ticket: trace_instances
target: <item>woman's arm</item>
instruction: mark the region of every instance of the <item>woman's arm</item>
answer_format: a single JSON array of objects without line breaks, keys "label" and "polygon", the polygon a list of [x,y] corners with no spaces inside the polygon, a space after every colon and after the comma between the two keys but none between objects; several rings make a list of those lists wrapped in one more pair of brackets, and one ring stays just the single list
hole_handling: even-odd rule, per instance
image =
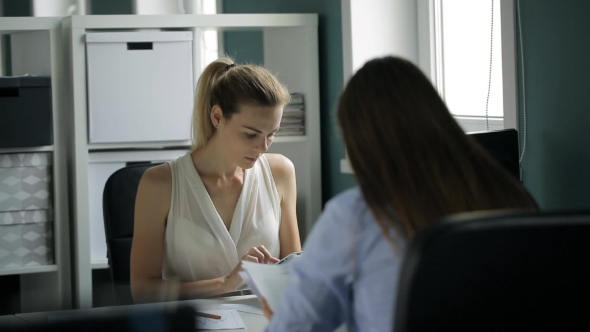
[{"label": "woman's arm", "polygon": [[296,206],[297,192],[295,171],[293,163],[285,156],[278,154],[267,153],[266,155],[269,162],[277,190],[281,198],[281,223],[279,231],[280,245],[280,257],[281,259],[293,252],[301,251],[301,246],[296,211]]},{"label": "woman's arm", "polygon": [[352,250],[352,239],[350,231],[346,209],[333,203],[328,203],[324,211],[316,223],[306,242],[302,257],[293,263],[289,284],[282,294],[277,308],[269,308],[275,312],[266,331],[304,331],[309,332],[332,331],[342,324],[347,316],[351,316]]},{"label": "woman's arm", "polygon": [[135,302],[146,302],[172,300],[182,297],[207,297],[232,291],[241,284],[241,279],[235,270],[227,276],[214,279],[189,282],[178,282],[162,280],[162,270],[164,250],[166,221],[170,207],[172,184],[171,170],[167,163],[147,170],[144,174],[140,182],[136,198],[134,229],[134,233],[131,252],[130,273],[130,278],[132,295]]}]

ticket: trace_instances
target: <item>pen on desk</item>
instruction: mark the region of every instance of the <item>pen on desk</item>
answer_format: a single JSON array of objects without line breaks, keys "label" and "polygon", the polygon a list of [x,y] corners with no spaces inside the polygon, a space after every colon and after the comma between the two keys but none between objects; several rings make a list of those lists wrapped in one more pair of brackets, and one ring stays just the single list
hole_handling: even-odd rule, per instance
[{"label": "pen on desk", "polygon": [[211,314],[197,311],[196,314],[196,316],[206,317],[207,318],[217,319],[221,319],[222,317],[218,315]]}]

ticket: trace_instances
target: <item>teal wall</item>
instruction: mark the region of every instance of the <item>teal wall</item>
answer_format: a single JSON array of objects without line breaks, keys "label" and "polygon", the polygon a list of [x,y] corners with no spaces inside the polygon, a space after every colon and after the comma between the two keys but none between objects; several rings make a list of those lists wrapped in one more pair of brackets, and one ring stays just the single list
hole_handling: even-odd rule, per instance
[{"label": "teal wall", "polygon": [[13,17],[30,16],[32,12],[32,9],[30,1],[18,0],[4,0],[0,2],[2,2],[3,10],[3,16],[9,17]]},{"label": "teal wall", "polygon": [[[319,13],[319,25],[318,34],[319,52],[321,112],[322,185],[323,191],[323,200],[325,201],[342,191],[355,185],[354,176],[340,173],[340,160],[345,156],[343,143],[339,136],[336,125],[335,114],[338,98],[343,88],[343,74],[341,16],[341,7],[340,0],[300,0],[296,1],[290,0],[223,0],[223,13]],[[234,50],[238,49],[237,56],[239,62],[241,45],[247,45],[246,40],[241,40],[239,47],[234,47],[227,39],[225,43],[226,51],[230,56]],[[255,42],[259,37],[255,34],[250,34]],[[257,59],[262,59],[260,54]]]},{"label": "teal wall", "polygon": [[132,0],[91,0],[90,4],[91,10],[92,15],[111,15],[130,14],[134,13],[133,12]]},{"label": "teal wall", "polygon": [[[524,56],[527,114],[527,138],[525,155],[523,161],[523,179],[526,186],[537,199],[542,208],[549,209],[590,209],[590,91],[590,21],[587,16],[590,11],[590,0],[520,0]],[[521,139],[524,133],[523,122],[522,90],[520,90],[520,127]]]},{"label": "teal wall", "polygon": [[[0,1],[0,5],[2,5],[2,10],[3,16],[8,17],[18,17],[31,16],[32,10],[30,1],[16,0],[4,0]],[[3,40],[6,47],[3,51],[3,60],[0,64],[3,69],[4,75],[9,76],[12,74],[11,65],[11,56],[10,35],[3,35],[5,36],[0,36]]]},{"label": "teal wall", "polygon": [[[131,0],[90,0],[90,6],[92,14],[101,15],[128,14],[132,14],[133,9]],[[32,12],[31,2],[27,0],[3,0],[3,16],[30,16]]]},{"label": "teal wall", "polygon": [[262,31],[232,31],[223,33],[224,53],[234,59],[235,63],[246,64],[244,63],[262,65],[264,64],[263,41],[263,35]]}]

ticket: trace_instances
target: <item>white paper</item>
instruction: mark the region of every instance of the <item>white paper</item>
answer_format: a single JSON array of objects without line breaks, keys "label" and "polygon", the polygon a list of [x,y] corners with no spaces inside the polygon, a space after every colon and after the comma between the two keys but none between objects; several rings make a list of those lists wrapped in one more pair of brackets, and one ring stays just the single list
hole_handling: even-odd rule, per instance
[{"label": "white paper", "polygon": [[236,290],[241,291],[245,290],[249,290],[248,285],[245,283],[242,284],[236,288]]},{"label": "white paper", "polygon": [[277,261],[276,265],[288,265],[293,263],[294,261],[302,256],[303,252],[294,252],[281,259],[278,263]]},{"label": "white paper", "polygon": [[244,270],[240,274],[245,282],[256,295],[265,297],[271,309],[277,308],[280,296],[283,290],[289,281],[289,264],[281,265],[277,265],[261,264],[243,261],[242,264]]},{"label": "white paper", "polygon": [[251,279],[250,275],[245,271],[240,271],[238,273],[244,282],[244,285],[245,283],[247,289],[250,289],[253,293],[259,297],[261,296],[261,295],[255,284]]},{"label": "white paper", "polygon": [[234,309],[238,311],[253,314],[259,315],[263,315],[263,313],[262,309],[258,306],[243,304],[221,304],[219,309]]},{"label": "white paper", "polygon": [[234,309],[230,309],[228,310],[198,310],[201,312],[218,315],[222,317],[221,319],[215,319],[204,317],[196,316],[196,330],[218,330],[241,329],[246,329],[246,327],[238,312]]}]

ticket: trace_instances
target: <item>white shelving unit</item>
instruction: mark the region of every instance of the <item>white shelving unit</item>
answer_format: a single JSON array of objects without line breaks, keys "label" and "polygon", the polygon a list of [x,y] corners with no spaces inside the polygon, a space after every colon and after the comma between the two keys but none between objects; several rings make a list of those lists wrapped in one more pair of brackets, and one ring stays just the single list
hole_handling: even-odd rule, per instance
[{"label": "white shelving unit", "polygon": [[20,274],[21,275],[40,273],[49,272],[53,272],[58,271],[58,266],[54,264],[54,265],[35,266],[29,267],[24,267],[8,268],[0,269],[0,276]]},{"label": "white shelving unit", "polygon": [[[72,183],[71,200],[73,216],[72,238],[74,251],[73,256],[74,301],[76,307],[87,308],[92,306],[92,268],[106,268],[105,259],[92,261],[90,244],[92,235],[90,216],[89,171],[90,155],[98,151],[127,149],[188,148],[190,142],[146,142],[118,144],[89,144],[88,125],[87,65],[85,37],[86,33],[98,31],[113,31],[156,30],[193,31],[195,41],[205,29],[223,30],[262,30],[264,37],[264,66],[278,75],[279,80],[286,84],[291,92],[303,93],[305,97],[306,121],[306,135],[297,137],[277,137],[269,152],[282,153],[292,160],[297,171],[298,203],[297,212],[303,238],[321,212],[321,179],[319,81],[317,28],[318,19],[316,14],[222,14],[218,15],[128,15],[106,16],[72,16],[63,19],[63,27],[67,53],[68,73],[67,92],[69,96],[67,109],[71,134],[68,147],[70,162],[68,166]],[[193,43],[193,78],[195,83],[201,72],[199,43]]]},{"label": "white shelving unit", "polygon": [[14,54],[18,51],[21,56],[12,59],[12,74],[15,76],[27,74],[51,77],[53,128],[53,145],[46,146],[15,148],[0,148],[0,154],[11,153],[52,152],[52,172],[53,240],[54,265],[29,266],[0,269],[0,275],[20,275],[21,312],[28,312],[67,309],[71,307],[71,280],[68,200],[68,185],[66,165],[66,129],[63,110],[64,60],[65,55],[62,44],[61,18],[39,17],[3,17],[0,21],[0,34],[10,34],[13,41],[18,40],[18,45],[12,45]]},{"label": "white shelving unit", "polygon": [[1,153],[22,153],[41,152],[50,152],[54,151],[54,146],[52,145],[50,146],[26,147],[14,148],[0,148]]}]

